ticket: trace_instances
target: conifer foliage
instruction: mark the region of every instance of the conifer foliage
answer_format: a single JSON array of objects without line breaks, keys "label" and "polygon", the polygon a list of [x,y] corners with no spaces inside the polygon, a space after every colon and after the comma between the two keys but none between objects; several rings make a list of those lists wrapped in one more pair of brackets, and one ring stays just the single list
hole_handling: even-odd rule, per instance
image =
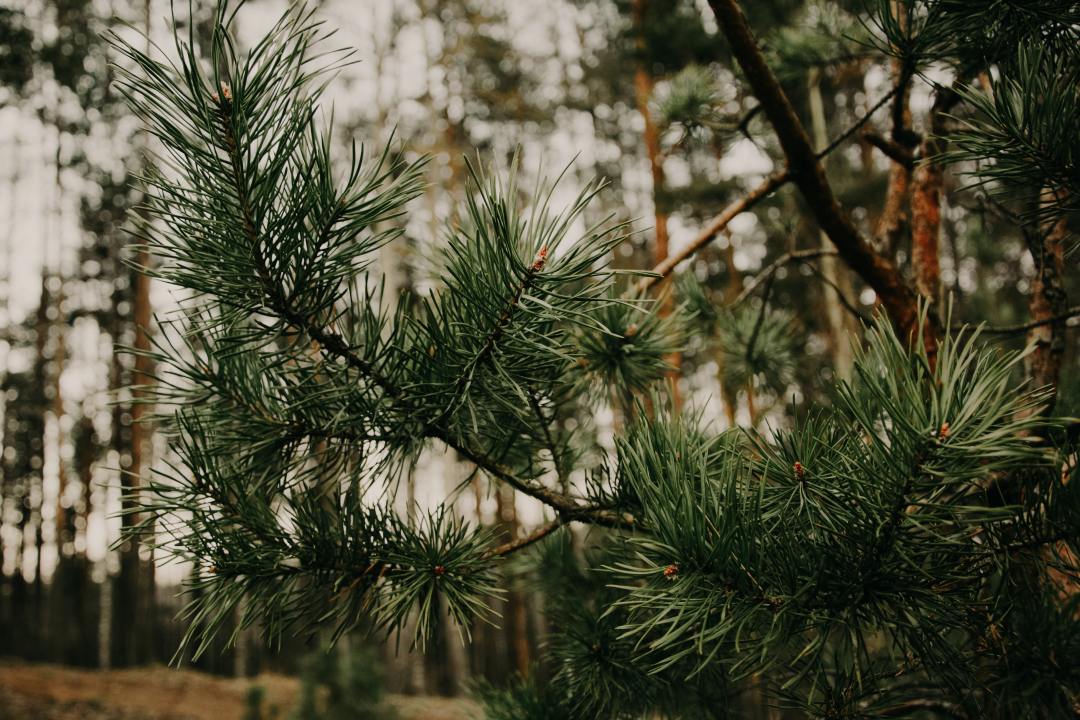
[{"label": "conifer foliage", "polygon": [[[683,310],[662,318],[623,288],[608,262],[623,228],[609,221],[583,229],[582,210],[603,185],[593,182],[565,209],[552,208],[551,185],[527,190],[472,165],[473,191],[445,243],[440,286],[427,297],[385,298],[373,266],[377,250],[399,237],[409,203],[421,190],[420,167],[387,146],[373,159],[355,147],[343,173],[318,103],[321,89],[350,55],[327,49],[329,35],[312,10],[297,5],[258,44],[241,54],[230,32],[231,9],[223,4],[209,49],[179,35],[163,60],[117,38],[119,86],[156,140],[157,158],[144,182],[147,200],[138,234],[155,261],[151,272],[176,290],[181,311],[158,322],[153,395],[178,460],[140,495],[138,531],[154,526],[167,554],[196,561],[185,642],[201,652],[234,612],[272,637],[318,627],[403,629],[412,613],[421,646],[444,606],[463,628],[492,616],[502,558],[519,551],[540,584],[555,626],[546,654],[552,681],[480,690],[491,717],[638,717],[653,711],[680,717],[716,717],[749,686],[776,702],[821,717],[990,716],[1070,713],[1079,690],[1080,626],[1073,622],[1080,501],[1060,423],[1038,413],[1046,395],[1017,379],[1024,352],[999,352],[982,344],[978,329],[910,343],[879,317],[849,381],[836,388],[834,403],[776,434],[713,432],[689,415],[667,411],[657,390],[694,319]],[[497,544],[494,533],[458,518],[449,502],[407,522],[394,511],[395,483],[428,445],[452,450],[489,478],[543,503],[553,524],[593,527],[583,554],[561,528],[541,542]],[[579,441],[561,420],[614,397],[625,418],[610,456]],[[731,320],[730,336],[783,348],[784,337],[757,337],[753,314]],[[743,353],[746,377],[777,372],[753,348]],[[1002,149],[1001,174],[1023,159]]]}]

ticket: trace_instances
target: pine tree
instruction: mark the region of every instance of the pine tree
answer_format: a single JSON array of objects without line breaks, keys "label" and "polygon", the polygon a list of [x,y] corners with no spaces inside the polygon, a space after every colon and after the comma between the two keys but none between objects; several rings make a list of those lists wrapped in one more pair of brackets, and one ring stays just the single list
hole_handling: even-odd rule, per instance
[{"label": "pine tree", "polygon": [[[169,556],[197,560],[184,644],[201,653],[235,614],[273,638],[319,628],[400,630],[413,612],[421,648],[445,609],[463,628],[487,619],[510,555],[529,567],[556,627],[546,649],[551,679],[479,691],[492,718],[720,717],[753,685],[772,702],[815,717],[1064,717],[1077,704],[1080,628],[1075,621],[1079,508],[1068,422],[1046,416],[1053,389],[1023,382],[1020,369],[1042,346],[1007,352],[987,346],[981,329],[952,329],[949,314],[918,293],[842,212],[808,137],[735,1],[712,0],[718,22],[776,134],[788,165],[737,205],[744,210],[784,183],[795,183],[839,255],[883,300],[848,382],[838,383],[831,401],[778,433],[714,432],[693,415],[672,412],[663,392],[666,361],[697,322],[688,308],[664,317],[639,292],[674,270],[675,256],[651,272],[617,273],[609,265],[624,228],[610,221],[586,228],[581,213],[603,186],[593,182],[566,209],[553,209],[551,184],[528,191],[471,163],[472,190],[443,250],[441,286],[427,297],[404,294],[389,312],[370,261],[393,240],[421,187],[421,166],[390,145],[372,158],[355,148],[345,173],[337,173],[318,95],[349,53],[325,50],[328,33],[311,10],[295,6],[251,51],[240,53],[230,32],[231,9],[222,5],[208,53],[180,34],[166,61],[118,39],[120,88],[160,145],[137,232],[155,262],[149,271],[178,290],[182,311],[159,321],[152,388],[146,388],[178,460],[133,500]],[[1048,189],[1031,221],[1059,223],[1073,207],[1071,156],[1050,151],[1075,130],[1075,84],[1046,80],[1075,59],[1075,43],[1053,43],[1043,57],[1024,50],[1017,64],[999,55],[1025,38],[1071,36],[1070,3],[1023,12],[940,0],[902,4],[908,21],[897,24],[889,2],[876,13],[882,53],[900,52],[903,69],[981,47],[983,65],[1018,70],[989,101],[966,86],[972,125],[941,158],[993,161],[980,177],[1005,187],[1017,179]],[[446,503],[408,522],[393,512],[394,481],[429,443],[449,448],[495,483],[543,503],[550,521],[529,535],[499,543],[490,528],[471,526]],[[783,384],[763,352],[786,352],[782,318],[766,317],[767,296],[758,311],[712,317],[739,382],[756,375]],[[612,453],[582,438],[593,409],[614,395],[625,411]],[[1032,117],[1015,113],[1032,91],[1062,110],[1045,119],[1045,140],[1029,148]],[[591,528],[583,553],[570,542],[568,526]],[[995,24],[972,24],[975,12],[1003,13]],[[713,238],[731,214],[711,224]]]}]

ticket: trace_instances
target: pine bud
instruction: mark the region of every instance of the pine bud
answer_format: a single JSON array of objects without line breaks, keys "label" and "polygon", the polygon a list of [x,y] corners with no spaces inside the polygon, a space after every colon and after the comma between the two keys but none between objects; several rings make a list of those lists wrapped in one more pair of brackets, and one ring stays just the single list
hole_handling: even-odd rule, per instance
[{"label": "pine bud", "polygon": [[216,92],[211,93],[211,98],[214,103],[221,106],[228,106],[232,101],[232,94],[230,86],[224,82],[220,82],[220,94]]},{"label": "pine bud", "polygon": [[793,468],[795,477],[799,482],[803,482],[805,478],[805,469],[800,461],[795,461]]},{"label": "pine bud", "polygon": [[670,564],[664,569],[663,574],[666,579],[670,581],[674,581],[678,575],[679,572],[679,568],[677,564]]},{"label": "pine bud", "polygon": [[546,262],[548,250],[546,245],[540,248],[530,269],[535,273],[542,270]]},{"label": "pine bud", "polygon": [[948,438],[950,433],[950,424],[946,421],[942,423],[937,435],[940,440],[944,440]]},{"label": "pine bud", "polygon": [[438,577],[445,575],[446,571],[445,567],[442,565],[436,565],[433,569],[433,573]]},{"label": "pine bud", "polygon": [[624,333],[624,338],[632,338],[638,333],[639,329],[638,325],[635,323],[631,323],[626,329]]}]

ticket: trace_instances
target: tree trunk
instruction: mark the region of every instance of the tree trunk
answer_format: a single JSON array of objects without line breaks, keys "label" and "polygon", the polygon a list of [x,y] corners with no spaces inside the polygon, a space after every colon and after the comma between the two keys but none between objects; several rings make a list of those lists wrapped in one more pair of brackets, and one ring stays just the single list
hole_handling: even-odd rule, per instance
[{"label": "tree trunk", "polygon": [[[821,258],[822,274],[826,281],[822,289],[834,368],[837,378],[850,379],[853,363],[852,340],[857,330],[841,303],[839,292],[843,292],[848,297],[852,296],[850,276],[839,265],[834,256],[828,255]],[[823,149],[828,143],[824,106],[820,84],[821,72],[814,68],[809,74],[808,85],[812,127],[816,146]],[[819,232],[820,246],[829,250],[830,244],[825,232]]]},{"label": "tree trunk", "polygon": [[[637,109],[644,121],[644,141],[651,174],[655,238],[653,257],[653,267],[657,266],[669,256],[669,246],[668,216],[661,197],[665,183],[664,160],[660,139],[660,131],[652,115],[649,105],[652,98],[655,82],[647,62],[647,42],[644,31],[649,0],[633,0],[632,15],[635,31],[635,44],[639,55],[634,74],[635,98]],[[672,367],[669,377],[673,405],[677,409],[681,403],[678,388],[679,369],[681,365],[681,354],[675,353],[667,358]],[[664,315],[670,314],[674,308],[670,282],[662,282],[658,290],[662,295],[660,313]]]},{"label": "tree trunk", "polygon": [[[1065,313],[1068,308],[1068,301],[1064,284],[1064,248],[1068,232],[1065,217],[1057,217],[1048,222],[1040,229],[1033,228],[1024,234],[1035,265],[1035,276],[1032,281],[1029,305],[1031,320],[1035,322],[1045,321]],[[1028,333],[1028,341],[1035,343],[1035,349],[1027,359],[1027,372],[1035,387],[1053,386],[1054,390],[1045,412],[1052,412],[1063,358],[1065,352],[1066,320],[1062,318],[1033,328]],[[1042,200],[1047,200],[1049,191],[1045,191]]]}]

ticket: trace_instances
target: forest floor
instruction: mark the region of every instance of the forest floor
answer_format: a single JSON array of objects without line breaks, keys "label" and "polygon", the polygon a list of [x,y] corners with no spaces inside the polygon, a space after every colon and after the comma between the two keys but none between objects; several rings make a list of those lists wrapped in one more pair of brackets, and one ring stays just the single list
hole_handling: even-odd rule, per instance
[{"label": "forest floor", "polygon": [[[0,720],[241,720],[244,716],[249,690],[260,685],[265,691],[263,718],[267,720],[288,720],[299,686],[297,679],[278,675],[263,675],[245,679],[223,678],[192,671],[158,667],[111,671],[94,671],[50,665],[12,664],[3,661],[0,665]],[[467,700],[390,695],[387,702],[395,709],[398,720],[468,720],[478,716],[476,706]]]}]

